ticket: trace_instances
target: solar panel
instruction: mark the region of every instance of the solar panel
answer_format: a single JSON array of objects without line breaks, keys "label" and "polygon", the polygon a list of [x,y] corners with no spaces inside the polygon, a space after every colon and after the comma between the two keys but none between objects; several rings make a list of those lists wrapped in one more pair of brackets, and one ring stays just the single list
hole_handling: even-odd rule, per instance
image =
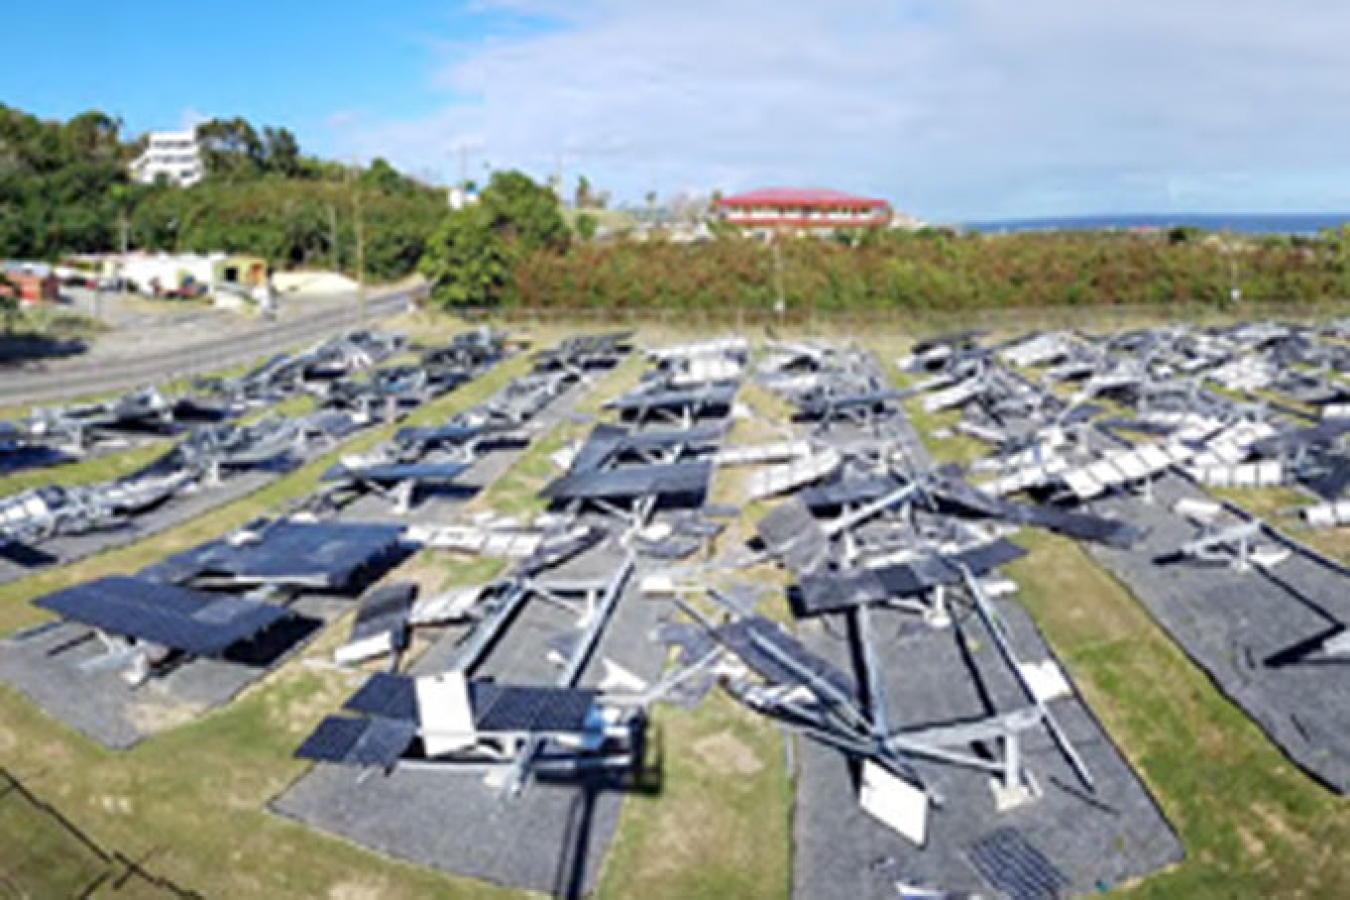
[{"label": "solar panel", "polygon": [[[855,690],[852,680],[843,672],[807,648],[786,631],[761,616],[747,616],[717,628],[714,633],[717,640],[737,655],[753,671],[773,684],[813,686],[813,682],[824,684],[838,696],[854,697]],[[772,647],[772,651],[766,650],[765,645]],[[820,689],[813,687],[818,696]]]},{"label": "solar panel", "polygon": [[927,556],[908,562],[867,570],[823,573],[800,578],[793,608],[798,616],[806,617],[849,609],[865,603],[910,596],[941,585],[955,584],[961,580],[961,567],[968,569],[977,576],[1023,556],[1026,551],[1007,540],[1001,539],[945,556]]},{"label": "solar panel", "polygon": [[589,472],[567,475],[553,481],[540,491],[540,496],[551,500],[585,499],[624,499],[652,495],[673,495],[702,497],[706,492],[712,469],[711,463],[704,461],[634,466],[607,471]]},{"label": "solar panel", "polygon": [[370,580],[400,560],[407,551],[401,540],[404,526],[360,523],[307,523],[283,521],[261,526],[258,540],[217,540],[173,556],[142,571],[142,577],[180,584],[221,578],[242,584],[257,583],[288,584],[320,590],[346,591]]},{"label": "solar panel", "polygon": [[83,584],[40,598],[34,604],[69,619],[98,629],[180,650],[198,656],[219,656],[233,645],[254,635],[291,614],[282,607],[241,598],[203,593],[134,577],[112,576]]},{"label": "solar panel", "polygon": [[699,405],[710,408],[726,408],[732,404],[737,388],[735,384],[729,385],[716,385],[685,390],[650,390],[634,392],[608,402],[605,407],[625,412],[661,409],[682,409],[690,406]]},{"label": "solar panel", "polygon": [[850,409],[863,409],[881,406],[887,403],[904,398],[901,392],[893,390],[876,390],[844,395],[839,395],[822,398],[814,398],[804,401],[800,405],[801,414],[808,418],[821,418],[832,412]]},{"label": "solar panel", "polygon": [[394,437],[394,441],[402,446],[428,446],[445,443],[458,444],[466,442],[487,432],[488,428],[482,425],[467,426],[459,425],[443,425],[445,426],[406,427],[399,430]]},{"label": "solar panel", "polygon": [[294,753],[297,758],[323,762],[365,766],[390,767],[396,763],[416,737],[416,726],[411,723],[382,719],[363,719],[329,716],[324,719]]},{"label": "solar panel", "polygon": [[394,633],[397,645],[402,643],[401,636],[405,633],[412,604],[417,594],[417,585],[412,583],[396,583],[379,587],[363,598],[352,626],[351,640],[355,641],[379,634]]},{"label": "solar panel", "polygon": [[359,480],[381,482],[451,480],[468,470],[469,465],[464,463],[432,463],[380,464],[365,466],[348,466],[339,462],[327,470],[322,477],[324,482],[336,481]]},{"label": "solar panel", "polygon": [[488,681],[474,681],[469,684],[470,701],[474,712],[475,727],[482,732],[580,732],[585,730],[598,692],[589,689],[501,685]]},{"label": "solar panel", "polygon": [[569,470],[570,474],[581,474],[598,470],[617,453],[619,446],[628,433],[626,429],[613,425],[601,424],[592,429],[586,441],[577,452]]},{"label": "solar panel", "polygon": [[836,483],[806,488],[799,493],[800,500],[813,510],[838,508],[847,504],[858,504],[877,499],[895,491],[900,487],[900,482],[891,475],[844,479]]},{"label": "solar panel", "polygon": [[[487,680],[473,680],[468,686],[476,729],[486,732],[582,732],[597,695],[596,691],[586,689],[505,685]],[[379,673],[372,676],[344,705],[345,710],[380,718],[416,723],[419,719],[414,677]]]},{"label": "solar panel", "polygon": [[1329,468],[1325,473],[1305,481],[1306,485],[1319,496],[1327,500],[1338,499],[1350,483],[1350,458],[1343,456],[1333,456],[1328,458]]},{"label": "solar panel", "polygon": [[372,716],[415,722],[417,718],[417,708],[414,684],[412,677],[385,673],[378,673],[371,676],[344,704],[343,709]]},{"label": "solar panel", "polygon": [[843,462],[841,454],[833,448],[827,448],[820,452],[785,464],[765,468],[753,473],[746,481],[746,494],[753,499],[763,499],[832,475],[839,470]]},{"label": "solar panel", "polygon": [[773,509],[756,523],[756,530],[767,549],[780,558],[789,570],[798,574],[805,574],[818,568],[825,563],[829,554],[828,540],[824,532],[802,503],[793,499]]},{"label": "solar panel", "polygon": [[1008,827],[993,831],[970,846],[968,856],[973,865],[993,888],[1011,900],[1055,900],[1063,895],[1070,882],[1040,850],[1035,847],[1016,829]]}]

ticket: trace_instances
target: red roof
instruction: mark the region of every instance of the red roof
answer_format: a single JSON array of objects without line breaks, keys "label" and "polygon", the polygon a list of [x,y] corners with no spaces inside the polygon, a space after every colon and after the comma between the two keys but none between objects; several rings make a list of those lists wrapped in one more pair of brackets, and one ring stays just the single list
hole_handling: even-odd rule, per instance
[{"label": "red roof", "polygon": [[887,200],[852,195],[838,191],[825,189],[775,188],[766,188],[720,198],[719,206],[744,207],[783,206],[790,207],[859,208],[881,209],[889,207]]}]

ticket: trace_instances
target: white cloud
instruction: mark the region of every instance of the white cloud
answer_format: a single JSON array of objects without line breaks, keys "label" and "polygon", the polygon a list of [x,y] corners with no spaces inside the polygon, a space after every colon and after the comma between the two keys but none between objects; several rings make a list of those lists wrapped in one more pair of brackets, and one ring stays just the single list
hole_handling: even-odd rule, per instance
[{"label": "white cloud", "polygon": [[899,206],[933,218],[1136,209],[1337,209],[1350,207],[1342,148],[1350,141],[1350,57],[1340,46],[1350,30],[1350,4],[1311,0],[1278,4],[1253,0],[1137,0],[1129,4],[1086,3],[1081,0],[847,0],[830,4],[737,0],[644,4],[608,0],[479,0],[496,19],[508,13],[545,21],[543,28],[512,27],[473,43],[447,34],[440,66],[426,77],[445,98],[443,106],[419,117],[333,123],[356,153],[387,156],[406,167],[458,172],[457,145],[482,146],[479,158],[548,175],[558,162],[631,200],[648,190],[731,189],[778,183],[824,185],[889,196]]}]

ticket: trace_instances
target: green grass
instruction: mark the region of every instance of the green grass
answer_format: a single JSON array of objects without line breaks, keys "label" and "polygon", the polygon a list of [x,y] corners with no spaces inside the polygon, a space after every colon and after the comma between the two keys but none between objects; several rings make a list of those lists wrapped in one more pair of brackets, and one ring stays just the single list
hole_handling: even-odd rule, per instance
[{"label": "green grass", "polygon": [[[749,712],[717,689],[693,711],[658,706],[653,713],[654,740],[659,743],[662,774],[660,793],[633,796],[625,806],[615,841],[603,870],[598,893],[601,900],[632,898],[647,900],[685,900],[689,898],[787,898],[791,868],[791,818],[793,785],[784,761],[783,737],[766,719]],[[753,385],[744,386],[737,398],[760,417],[736,421],[724,444],[745,445],[784,438],[769,423],[786,421],[789,408],[774,396]],[[744,505],[743,481],[752,467],[717,469],[712,490],[713,502],[734,502],[743,510],[717,542],[722,554],[743,544],[753,530],[753,523],[766,508],[763,504]],[[783,570],[771,562],[727,576],[727,580],[754,583],[777,590],[778,600],[767,604],[766,614],[780,621],[788,619]],[[696,601],[706,615],[714,612],[707,603]]]},{"label": "green grass", "polygon": [[[1073,542],[1044,532],[1026,531],[1017,538],[1031,553],[1006,568],[1020,588],[1019,595],[1097,717],[1157,799],[1184,844],[1187,858],[1176,867],[1118,891],[1125,896],[1163,900],[1223,900],[1240,897],[1341,898],[1350,896],[1350,869],[1340,860],[1340,849],[1350,835],[1346,801],[1325,791],[1289,762],[1240,709],[1226,700],[1200,669],[1190,662],[1131,593]],[[1307,502],[1305,497],[1287,489],[1214,491],[1264,515]],[[925,443],[939,460],[962,456],[931,436],[932,419],[919,422]]]},{"label": "green grass", "polygon": [[167,441],[156,439],[126,450],[94,456],[61,465],[35,468],[0,477],[0,497],[6,497],[39,487],[58,485],[67,487],[90,484],[122,477],[144,466],[165,452],[168,447]]},{"label": "green grass", "polygon": [[1296,769],[1239,709],[1225,700],[1204,674],[1177,648],[1132,595],[1069,540],[1043,534],[1029,534],[1020,539],[1033,553],[1008,567],[1021,589],[1020,596],[1098,717],[1153,792],[1187,848],[1185,862],[1125,892],[1130,897],[1228,900],[1237,897],[1343,898],[1350,895],[1350,870],[1340,855],[1350,832],[1345,800],[1333,796]]},{"label": "green grass", "polygon": [[528,369],[529,361],[521,355],[494,368],[491,372],[410,415],[402,424],[372,429],[348,441],[318,459],[269,484],[240,501],[212,511],[185,524],[141,542],[81,560],[74,564],[49,570],[0,587],[0,633],[6,633],[41,620],[45,615],[24,601],[70,585],[104,575],[134,571],[169,554],[217,537],[259,516],[274,513],[318,487],[320,475],[343,455],[366,452],[391,436],[401,426],[437,422],[484,399],[514,377]]},{"label": "green grass", "polygon": [[634,795],[627,801],[598,886],[600,900],[699,900],[787,898],[790,875],[790,817],[792,785],[785,768],[781,735],[764,721],[716,690],[694,712],[658,706],[653,717],[654,740],[659,743],[662,774],[659,793]]},{"label": "green grass", "polygon": [[[513,466],[471,502],[470,509],[488,509],[522,519],[529,519],[545,510],[549,503],[537,494],[545,484],[559,473],[550,457],[572,441],[583,439],[593,425],[564,420],[533,440]],[[604,376],[574,407],[573,413],[579,416],[596,416],[601,410],[604,403],[630,390],[637,382],[644,368],[641,356],[634,353]]]},{"label": "green grass", "polygon": [[0,846],[6,849],[0,856],[0,897],[17,898],[49,896],[63,898],[80,896],[110,869],[109,863],[95,850],[80,840],[51,812],[32,800],[6,778],[0,775]]},{"label": "green grass", "polygon": [[[0,762],[106,847],[116,848],[132,859],[153,858],[155,872],[209,896],[289,898],[440,898],[517,896],[510,892],[396,863],[268,813],[265,805],[305,771],[306,766],[290,758],[295,745],[351,688],[346,675],[292,662],[248,690],[239,700],[190,724],[156,735],[124,754],[107,751],[48,718],[10,688],[0,688]],[[9,631],[44,617],[26,601],[55,589],[107,573],[132,571],[165,555],[219,535],[260,514],[273,513],[314,488],[321,473],[339,454],[364,450],[393,434],[394,426],[368,432],[245,499],[138,544],[86,559],[0,588],[0,631]],[[412,423],[438,421],[479,401],[528,368],[530,362],[521,355],[409,417]],[[326,658],[342,624],[335,624],[307,649],[305,658]],[[154,885],[138,883],[134,889],[153,897]],[[57,886],[32,896],[63,896]],[[0,860],[16,857],[0,842]]]}]

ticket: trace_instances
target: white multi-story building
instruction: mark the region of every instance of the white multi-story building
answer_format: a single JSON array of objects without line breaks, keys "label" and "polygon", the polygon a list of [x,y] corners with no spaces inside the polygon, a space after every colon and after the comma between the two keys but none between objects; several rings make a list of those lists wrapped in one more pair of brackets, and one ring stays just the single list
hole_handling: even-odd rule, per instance
[{"label": "white multi-story building", "polygon": [[153,132],[149,134],[146,149],[130,166],[132,177],[142,183],[153,183],[162,176],[170,183],[187,187],[202,179],[204,171],[199,144],[194,130],[166,132]]}]

